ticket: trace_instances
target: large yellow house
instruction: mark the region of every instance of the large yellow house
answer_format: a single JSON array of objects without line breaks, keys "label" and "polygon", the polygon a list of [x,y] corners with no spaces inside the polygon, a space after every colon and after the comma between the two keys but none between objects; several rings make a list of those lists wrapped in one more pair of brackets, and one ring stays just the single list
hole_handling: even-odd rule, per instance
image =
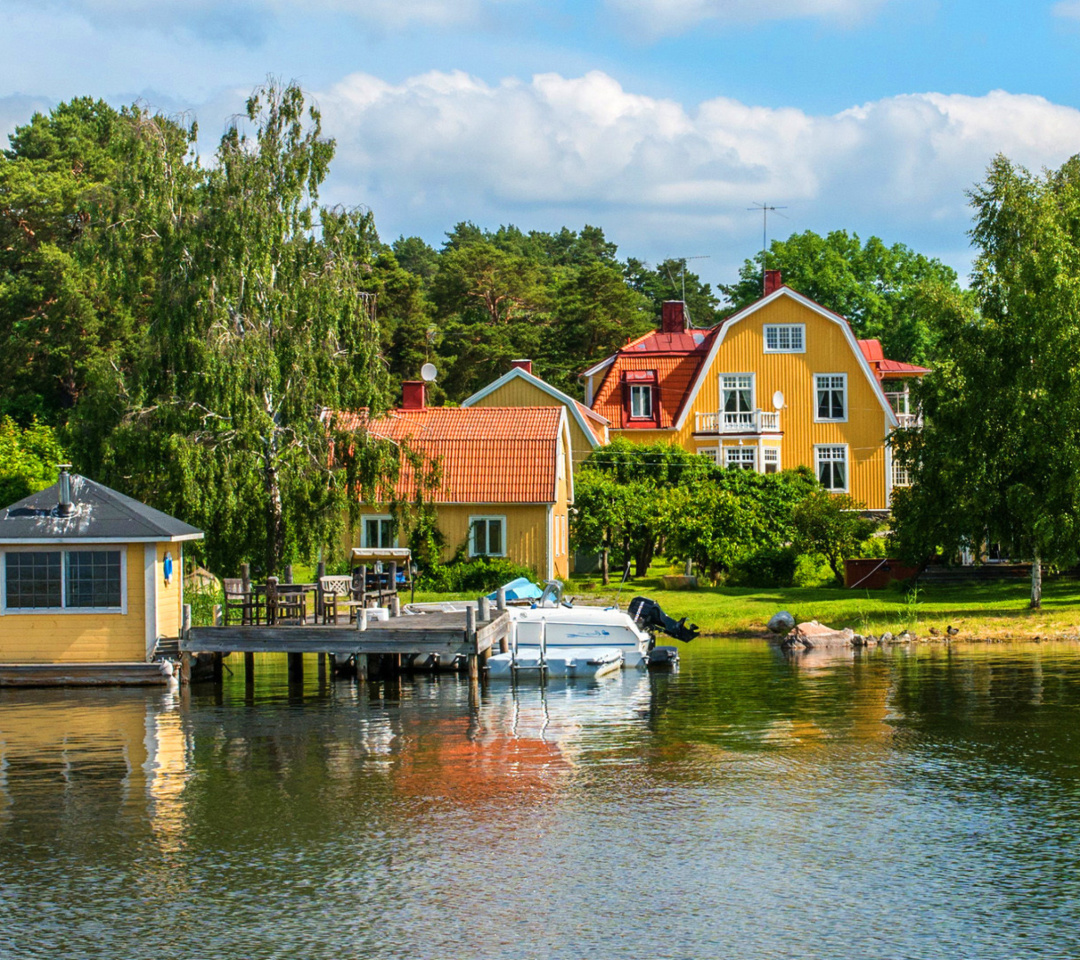
[{"label": "large yellow house", "polygon": [[[348,429],[362,429],[422,456],[426,464],[438,464],[439,482],[424,497],[436,510],[438,526],[445,540],[444,560],[461,550],[468,556],[504,557],[533,569],[540,578],[561,578],[569,575],[569,508],[573,501],[573,478],[570,463],[571,440],[564,406],[498,407],[427,407],[422,382],[405,382],[403,406],[373,420],[364,414],[341,415],[340,424]],[[373,548],[398,546],[397,525],[387,503],[362,506],[359,529],[351,532],[352,545]],[[414,498],[417,482],[412,461],[403,451],[400,472],[393,493],[399,503],[407,504]]]},{"label": "large yellow house", "polygon": [[[887,511],[894,482],[905,479],[894,469],[887,435],[899,424],[897,409],[905,395],[898,390],[890,398],[884,386],[924,374],[926,369],[884,359],[877,341],[857,341],[846,319],[782,284],[779,271],[767,271],[765,296],[708,330],[690,329],[682,302],[664,303],[661,329],[633,341],[584,373],[588,406],[609,420],[611,434],[642,442],[671,441],[728,467],[770,473],[801,465],[810,466],[827,489],[850,494],[871,510]],[[905,406],[899,415],[911,419]]]},{"label": "large yellow house", "polygon": [[103,485],[64,470],[57,484],[0,510],[0,664],[126,664],[150,662],[160,640],[179,637],[183,604],[183,544],[204,537],[201,531]]},{"label": "large yellow house", "polygon": [[607,419],[533,374],[530,359],[513,360],[509,371],[462,402],[462,407],[482,406],[489,407],[538,407],[560,405],[566,409],[571,448],[571,461],[575,472],[592,450],[609,442]]}]

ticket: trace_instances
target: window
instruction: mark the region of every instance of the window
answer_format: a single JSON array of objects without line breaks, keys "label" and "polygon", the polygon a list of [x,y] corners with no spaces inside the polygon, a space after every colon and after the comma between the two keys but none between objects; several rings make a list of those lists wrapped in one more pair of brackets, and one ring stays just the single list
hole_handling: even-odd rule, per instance
[{"label": "window", "polygon": [[805,352],[805,324],[778,324],[778,325],[764,325],[764,352],[779,353],[800,353]]},{"label": "window", "polygon": [[700,448],[696,451],[698,455],[706,457],[714,463],[719,463],[719,450],[715,447],[708,447],[706,448]]},{"label": "window", "polygon": [[394,524],[392,516],[387,515],[366,515],[362,517],[361,546],[365,548],[385,549],[395,546]]},{"label": "window", "polygon": [[470,556],[505,556],[505,517],[470,517]]},{"label": "window", "polygon": [[756,447],[750,446],[725,448],[725,464],[728,469],[735,469],[754,470],[756,466]]},{"label": "window", "polygon": [[819,374],[815,376],[816,396],[815,421],[843,421],[847,420],[846,405],[846,374]]},{"label": "window", "polygon": [[836,492],[846,492],[848,488],[847,453],[847,445],[815,446],[815,456],[817,475],[819,480],[826,489]]},{"label": "window", "polygon": [[54,551],[8,551],[5,556],[5,608],[9,610],[51,609],[56,610],[121,610],[124,606],[124,572],[123,553],[119,550],[58,550]]},{"label": "window", "polygon": [[630,384],[630,417],[637,419],[651,419],[653,415],[652,389],[651,385],[644,385]]},{"label": "window", "polygon": [[742,427],[751,428],[753,424],[753,375],[721,375],[721,402],[725,427]]},{"label": "window", "polygon": [[780,469],[780,452],[778,448],[772,447],[765,447],[762,452],[763,456],[763,465],[765,474],[771,474],[778,473]]}]

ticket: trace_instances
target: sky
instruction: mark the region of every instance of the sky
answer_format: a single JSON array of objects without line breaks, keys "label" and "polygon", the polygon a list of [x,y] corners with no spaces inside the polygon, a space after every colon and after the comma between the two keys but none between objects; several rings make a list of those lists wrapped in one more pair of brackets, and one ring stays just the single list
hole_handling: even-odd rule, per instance
[{"label": "sky", "polygon": [[1080,150],[1080,0],[473,0],[0,0],[0,139],[34,113],[76,96],[101,97],[117,107],[137,101],[163,113],[198,118],[201,153],[207,157],[252,90],[270,77],[297,82],[322,111],[324,130],[338,145],[322,200],[371,208],[383,241],[416,234],[437,247],[455,224],[466,219],[488,229],[511,223],[527,231],[600,226],[624,255],[649,261],[694,256],[689,268],[714,284],[734,281],[739,265],[762,247],[762,204],[778,207],[768,220],[769,240],[808,230],[845,229],[941,258],[966,277],[971,261],[967,196],[997,152],[1032,169],[1055,167]]}]

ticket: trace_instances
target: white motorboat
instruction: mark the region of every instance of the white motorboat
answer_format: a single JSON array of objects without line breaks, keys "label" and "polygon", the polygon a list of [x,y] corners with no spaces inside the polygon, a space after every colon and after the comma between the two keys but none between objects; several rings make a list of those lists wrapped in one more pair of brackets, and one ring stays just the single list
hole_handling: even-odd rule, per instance
[{"label": "white motorboat", "polygon": [[629,614],[617,608],[574,606],[562,600],[562,584],[556,581],[548,581],[540,598],[533,606],[509,606],[511,622],[510,651],[492,656],[488,661],[489,676],[493,678],[543,672],[549,678],[594,678],[624,667],[641,667],[647,665],[652,639]]}]

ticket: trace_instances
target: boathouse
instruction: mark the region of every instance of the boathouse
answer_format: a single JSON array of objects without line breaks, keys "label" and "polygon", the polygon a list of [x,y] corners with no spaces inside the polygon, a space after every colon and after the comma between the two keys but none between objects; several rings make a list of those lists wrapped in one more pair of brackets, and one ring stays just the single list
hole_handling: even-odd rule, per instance
[{"label": "boathouse", "polygon": [[[0,510],[0,682],[11,682],[4,669],[19,664],[86,666],[85,675],[109,683],[109,673],[91,669],[94,665],[132,665],[151,662],[160,641],[179,637],[183,605],[183,543],[204,537],[201,531],[90,479],[62,470],[56,484]],[[67,669],[77,683],[79,670]],[[125,671],[116,669],[114,679]]]}]

